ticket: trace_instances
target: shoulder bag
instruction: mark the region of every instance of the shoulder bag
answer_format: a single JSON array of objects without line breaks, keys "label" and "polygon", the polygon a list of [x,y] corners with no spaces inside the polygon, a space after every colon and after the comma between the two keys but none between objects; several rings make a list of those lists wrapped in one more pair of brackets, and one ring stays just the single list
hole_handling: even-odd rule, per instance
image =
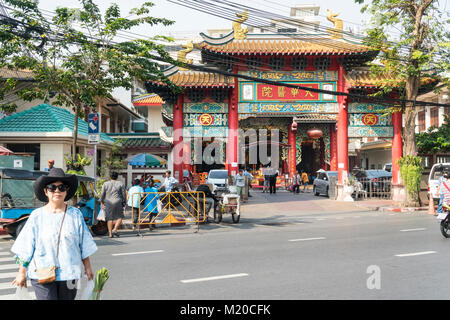
[{"label": "shoulder bag", "polygon": [[[41,284],[45,284],[54,282],[56,279],[56,269],[59,267],[53,266],[49,266],[51,267],[40,268],[35,270],[38,276],[38,283]],[[58,261],[59,249],[59,245],[61,233],[62,228],[66,214],[67,208],[67,203],[66,205],[63,218],[61,224],[58,236],[57,249],[56,257],[56,261]],[[35,268],[36,264],[34,260]]]}]

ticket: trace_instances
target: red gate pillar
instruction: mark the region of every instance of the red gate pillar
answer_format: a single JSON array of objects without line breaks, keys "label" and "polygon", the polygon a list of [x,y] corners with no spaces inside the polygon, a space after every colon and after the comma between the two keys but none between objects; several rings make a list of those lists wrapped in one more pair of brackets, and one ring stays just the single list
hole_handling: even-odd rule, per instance
[{"label": "red gate pillar", "polygon": [[393,126],[394,134],[392,141],[392,185],[400,185],[401,181],[399,173],[399,167],[397,164],[397,160],[402,157],[402,111],[397,111],[392,114],[392,122]]},{"label": "red gate pillar", "polygon": [[[343,185],[344,181],[348,175],[348,122],[347,101],[346,97],[342,96],[338,96],[339,109],[337,129],[337,145],[338,153],[337,151],[338,169],[338,185]],[[345,84],[344,72],[345,72],[343,67],[339,65],[339,73],[338,88],[343,92],[348,92],[348,88]]]},{"label": "red gate pillar", "polygon": [[337,171],[337,141],[336,128],[336,124],[331,124],[330,127],[330,171]]},{"label": "red gate pillar", "polygon": [[288,130],[288,134],[289,154],[289,158],[288,156],[289,162],[289,166],[288,164],[289,172],[289,177],[293,177],[296,171],[296,128],[297,130],[296,124],[290,124]]},{"label": "red gate pillar", "polygon": [[181,182],[183,177],[183,153],[184,149],[183,144],[183,109],[184,95],[179,93],[177,100],[177,102],[174,107],[173,114],[173,142],[174,146],[173,153],[173,176]]},{"label": "red gate pillar", "polygon": [[237,103],[238,85],[238,79],[234,78],[235,87],[231,89],[229,97],[228,129],[228,136],[226,148],[226,168],[230,174],[237,173],[238,171],[238,131],[239,127],[238,120],[238,107]]}]

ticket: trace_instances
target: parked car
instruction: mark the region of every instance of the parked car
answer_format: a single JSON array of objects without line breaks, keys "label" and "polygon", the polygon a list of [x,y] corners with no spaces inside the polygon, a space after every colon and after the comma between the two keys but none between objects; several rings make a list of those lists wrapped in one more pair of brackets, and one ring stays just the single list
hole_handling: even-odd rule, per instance
[{"label": "parked car", "polygon": [[329,185],[330,177],[336,177],[337,180],[338,172],[336,171],[328,171],[320,170],[317,172],[317,176],[315,180],[314,178],[313,185],[313,193],[315,196],[319,196],[321,194],[325,194],[328,198],[329,196]]},{"label": "parked car", "polygon": [[209,171],[206,181],[207,184],[212,184],[213,186],[213,192],[218,188],[224,188],[227,186],[228,182],[228,170],[223,170],[215,169]]},{"label": "parked car", "polygon": [[430,193],[432,194],[434,201],[434,202],[438,203],[439,201],[440,196],[439,191],[439,180],[442,176],[444,171],[446,171],[450,172],[450,163],[436,163],[438,164],[434,164],[430,172],[428,180],[428,198]]},{"label": "parked car", "polygon": [[374,195],[380,195],[383,193],[390,193],[391,187],[392,173],[385,170],[360,170],[354,174],[356,180],[362,184],[362,189],[371,196]]}]

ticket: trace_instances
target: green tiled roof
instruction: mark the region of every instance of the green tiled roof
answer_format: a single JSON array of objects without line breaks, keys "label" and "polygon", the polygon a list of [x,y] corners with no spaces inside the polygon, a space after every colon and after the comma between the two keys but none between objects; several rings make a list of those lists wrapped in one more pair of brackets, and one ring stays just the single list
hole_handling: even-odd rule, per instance
[{"label": "green tiled roof", "polygon": [[[73,132],[74,126],[74,115],[67,110],[62,108],[53,106],[46,104],[42,104],[28,110],[8,116],[0,120],[0,132]],[[78,135],[88,135],[88,123],[78,117]],[[103,133],[101,133],[101,140],[104,141],[112,142],[115,140]]]},{"label": "green tiled roof", "polygon": [[165,147],[169,147],[172,145],[171,144],[163,140],[158,137],[159,138],[127,138],[123,146],[126,148],[136,148]]}]

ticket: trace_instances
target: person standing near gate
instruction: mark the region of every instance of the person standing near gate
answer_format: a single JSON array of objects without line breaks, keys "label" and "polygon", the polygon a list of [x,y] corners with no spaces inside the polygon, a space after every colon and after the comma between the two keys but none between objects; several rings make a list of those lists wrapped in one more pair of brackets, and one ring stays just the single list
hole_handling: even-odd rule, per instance
[{"label": "person standing near gate", "polygon": [[307,173],[306,172],[302,172],[301,179],[302,177],[303,187],[303,192],[306,192],[306,188],[308,187],[309,182],[309,178]]},{"label": "person standing near gate", "polygon": [[246,202],[246,200],[244,200],[245,186],[245,177],[242,169],[240,169],[238,174],[237,174],[235,178],[237,190],[237,194],[240,196],[240,201]]},{"label": "person standing near gate", "polygon": [[140,179],[135,179],[133,182],[133,186],[128,190],[127,195],[127,204],[131,209],[131,211],[133,219],[133,225],[132,230],[135,231],[136,229],[136,224],[138,224],[139,212],[140,205],[141,195],[144,191],[144,190],[140,185],[141,182]]},{"label": "person standing near gate", "polygon": [[297,193],[298,194],[300,190],[299,187],[300,189],[301,181],[302,183],[301,177],[298,170],[297,170],[293,177],[293,193]]},{"label": "person standing near gate", "polygon": [[278,170],[277,170],[274,168],[270,167],[269,170],[269,186],[270,194],[276,194],[276,181],[278,174]]}]

